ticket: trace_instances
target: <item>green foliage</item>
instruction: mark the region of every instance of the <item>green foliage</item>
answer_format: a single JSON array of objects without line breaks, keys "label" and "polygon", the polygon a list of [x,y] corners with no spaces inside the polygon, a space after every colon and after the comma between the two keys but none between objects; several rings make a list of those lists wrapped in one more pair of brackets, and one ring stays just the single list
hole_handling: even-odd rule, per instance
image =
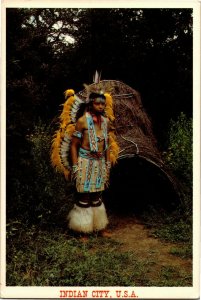
[{"label": "green foliage", "polygon": [[172,232],[175,239],[182,240],[182,236],[186,239],[190,232],[192,233],[192,188],[193,154],[192,150],[193,144],[193,129],[192,118],[188,118],[182,111],[176,121],[172,120],[170,121],[169,130],[168,144],[168,148],[167,152],[164,152],[164,158],[167,164],[173,172],[177,177],[180,183],[183,193],[181,206],[178,209],[177,214],[175,214],[176,220],[177,222],[174,226],[174,222],[170,222],[170,227],[168,228],[168,232]]},{"label": "green foliage", "polygon": [[66,221],[66,216],[68,212],[72,205],[73,189],[70,183],[64,179],[64,175],[60,173],[56,173],[51,164],[50,157],[51,153],[52,131],[50,126],[46,126],[40,122],[35,127],[34,132],[27,137],[31,143],[31,152],[33,160],[32,163],[33,171],[35,178],[33,185],[34,193],[36,198],[35,201],[35,212],[40,223],[43,224],[56,225],[61,224]]},{"label": "green foliage", "polygon": [[192,121],[191,117],[190,119],[182,112],[176,121],[170,120],[169,138],[169,142],[168,140],[169,145],[168,150],[165,154],[165,159],[168,164],[173,171],[182,179],[191,187],[192,181],[192,144],[193,146],[192,140],[193,134]]},{"label": "green foliage", "polygon": [[[87,242],[83,242],[57,229],[51,232],[42,230],[37,226],[26,227],[21,223],[11,222],[7,227],[7,235],[9,243],[7,246],[7,286],[110,286],[191,286],[190,274],[183,274],[181,268],[173,268],[169,265],[160,268],[158,272],[151,272],[157,263],[153,258],[149,259],[139,258],[134,251],[122,251],[120,243],[112,239],[102,238],[95,235],[91,236]],[[18,228],[13,233],[13,227]]]},{"label": "green foliage", "polygon": [[[156,131],[161,130],[160,121],[167,122],[171,116],[172,112],[191,111],[192,75],[192,9],[93,9],[37,8],[27,9],[7,8],[7,64],[9,72],[7,72],[8,98],[7,104],[12,113],[23,111],[24,115],[20,122],[27,123],[31,126],[31,122],[38,115],[45,121],[55,115],[55,111],[62,100],[62,93],[67,88],[82,89],[83,82],[90,83],[95,70],[102,70],[103,79],[119,79],[140,91],[143,95],[143,102],[156,123]],[[66,37],[70,37],[74,42],[67,41]]]},{"label": "green foliage", "polygon": [[[52,232],[39,230],[34,226],[27,228],[22,226],[14,236],[7,233],[10,240],[7,250],[7,285],[21,285],[54,286],[114,286],[120,285],[125,286],[141,284],[146,281],[143,279],[144,265],[136,260],[133,253],[129,252],[121,253],[119,249],[120,244],[114,241],[94,236],[90,237],[90,240],[86,243],[62,233],[57,230]],[[9,227],[14,225],[10,224]]]},{"label": "green foliage", "polygon": [[64,175],[55,171],[52,166],[50,161],[51,149],[51,145],[53,133],[51,126],[45,126],[40,120],[32,133],[26,135],[26,140],[21,148],[26,150],[26,145],[28,145],[28,153],[20,155],[18,153],[18,163],[21,167],[24,161],[23,171],[18,169],[14,170],[14,174],[11,174],[8,179],[10,188],[8,191],[7,212],[8,220],[17,218],[31,224],[33,223],[37,223],[48,226],[66,226],[66,216],[73,204],[73,188],[71,184],[64,179]]},{"label": "green foliage", "polygon": [[176,220],[171,217],[167,218],[166,217],[166,222],[165,224],[161,224],[160,228],[158,227],[157,229],[153,230],[153,236],[158,237],[159,237],[163,240],[175,242],[186,242],[190,244],[192,243],[192,225],[188,223],[187,223],[183,220],[182,219],[176,222]]},{"label": "green foliage", "polygon": [[184,202],[176,208],[173,212],[169,212],[164,210],[159,211],[156,209],[152,208],[148,211],[143,214],[142,218],[145,225],[150,228],[153,236],[159,238],[164,241],[171,242],[175,242],[182,243],[188,247],[191,252],[192,238],[192,213],[190,208],[184,206]]},{"label": "green foliage", "polygon": [[151,283],[151,285],[159,287],[163,287],[168,286],[173,287],[184,286],[188,286],[192,285],[192,277],[191,273],[190,275],[175,268],[167,265],[168,266],[163,266],[161,270],[160,271],[160,277],[159,275],[160,280],[153,280]]},{"label": "green foliage", "polygon": [[189,244],[188,246],[181,245],[180,247],[173,247],[170,249],[170,253],[174,255],[183,258],[181,259],[186,259],[188,258],[192,259],[192,246],[191,248]]}]

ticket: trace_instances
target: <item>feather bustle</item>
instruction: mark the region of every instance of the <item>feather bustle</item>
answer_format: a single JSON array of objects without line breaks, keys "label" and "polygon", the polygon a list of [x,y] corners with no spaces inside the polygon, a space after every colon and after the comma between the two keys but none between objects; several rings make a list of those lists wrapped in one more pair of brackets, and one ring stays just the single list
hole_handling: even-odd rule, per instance
[{"label": "feather bustle", "polygon": [[[55,134],[52,142],[51,155],[51,160],[53,167],[55,167],[56,171],[63,172],[64,175],[66,179],[70,179],[70,174],[69,163],[66,155],[65,163],[63,160],[62,154],[64,150],[64,149],[69,150],[69,146],[72,135],[75,129],[75,125],[70,123],[72,122],[70,112],[71,114],[72,107],[75,101],[75,94],[74,90],[70,89],[69,89],[64,92],[64,93],[66,101],[63,105],[63,109],[61,114],[59,118],[60,118],[60,129],[57,130]],[[68,143],[63,139],[67,139]],[[68,136],[65,135],[67,134]]]},{"label": "feather bustle", "polygon": [[[66,179],[70,179],[71,174],[67,155],[64,155],[64,151],[67,146],[66,151],[69,151],[70,143],[73,134],[75,130],[75,118],[76,110],[82,102],[79,98],[76,98],[74,90],[67,90],[64,92],[66,100],[63,106],[63,110],[60,116],[60,129],[56,131],[52,143],[52,149],[51,158],[52,164],[56,170],[63,173]],[[110,158],[112,166],[117,162],[119,151],[119,147],[116,141],[115,133],[110,131],[109,136]],[[113,122],[115,118],[113,111],[113,102],[112,98],[110,94],[106,93],[105,95],[106,99],[106,103],[105,112],[108,119]],[[67,139],[68,146],[62,142]],[[59,151],[62,150],[63,152]]]}]

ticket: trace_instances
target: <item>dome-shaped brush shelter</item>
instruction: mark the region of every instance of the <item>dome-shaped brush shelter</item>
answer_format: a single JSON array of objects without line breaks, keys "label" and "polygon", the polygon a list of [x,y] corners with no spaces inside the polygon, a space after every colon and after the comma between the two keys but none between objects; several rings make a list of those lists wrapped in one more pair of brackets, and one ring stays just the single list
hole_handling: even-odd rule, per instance
[{"label": "dome-shaped brush shelter", "polygon": [[[135,205],[139,207],[145,205],[158,204],[166,206],[176,201],[181,198],[181,190],[177,181],[166,166],[161,158],[161,154],[157,147],[157,143],[152,130],[151,122],[144,109],[142,104],[140,95],[138,92],[122,82],[114,80],[103,80],[98,83],[100,88],[110,93],[113,99],[113,106],[115,117],[115,127],[117,140],[120,147],[118,162],[111,174],[111,182],[109,191],[110,203],[114,203],[114,206],[118,206],[118,202],[117,197],[119,200],[119,205],[122,209],[122,198],[127,207]],[[82,99],[88,97],[85,89],[76,94]],[[135,204],[132,203],[135,198]]]}]

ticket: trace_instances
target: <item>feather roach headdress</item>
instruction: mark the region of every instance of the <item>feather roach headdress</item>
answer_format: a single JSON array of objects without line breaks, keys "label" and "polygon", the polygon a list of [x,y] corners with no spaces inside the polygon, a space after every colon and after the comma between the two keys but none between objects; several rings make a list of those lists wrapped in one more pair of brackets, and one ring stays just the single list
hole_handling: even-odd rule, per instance
[{"label": "feather roach headdress", "polygon": [[[75,94],[74,90],[70,89],[66,90],[64,94],[66,100],[63,105],[63,109],[61,114],[59,118],[60,127],[55,133],[52,144],[51,153],[51,160],[53,167],[55,167],[57,171],[64,173],[66,179],[70,179],[71,175],[71,166],[70,157],[69,153],[72,136],[75,130],[75,126],[76,122],[81,106],[85,104],[87,105],[92,100],[89,96],[93,93],[104,95],[106,101],[105,112],[105,116],[113,123],[115,118],[113,111],[113,105],[112,96],[101,89],[100,84],[100,76],[96,70],[94,78],[94,82],[92,85],[88,85],[84,84],[86,97],[82,98]],[[119,150],[114,131],[109,131],[109,142],[111,162],[113,166],[117,161]]]}]

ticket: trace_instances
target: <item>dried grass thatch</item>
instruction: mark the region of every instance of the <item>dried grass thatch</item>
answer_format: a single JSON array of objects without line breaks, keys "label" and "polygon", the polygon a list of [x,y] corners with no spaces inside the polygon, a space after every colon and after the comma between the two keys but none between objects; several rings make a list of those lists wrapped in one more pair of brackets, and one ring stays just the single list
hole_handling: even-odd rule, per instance
[{"label": "dried grass thatch", "polygon": [[[143,107],[140,95],[138,92],[122,82],[114,80],[103,80],[97,85],[102,89],[111,94],[113,99],[113,105],[115,117],[115,126],[117,141],[120,147],[119,159],[137,156],[144,159],[158,167],[167,177],[170,181],[179,196],[181,192],[177,181],[165,165],[162,159],[161,154],[157,147],[157,143],[152,130],[152,125],[150,120]],[[87,95],[85,90],[83,90],[78,93],[79,98],[85,98]],[[94,83],[90,86],[96,85]]]}]

